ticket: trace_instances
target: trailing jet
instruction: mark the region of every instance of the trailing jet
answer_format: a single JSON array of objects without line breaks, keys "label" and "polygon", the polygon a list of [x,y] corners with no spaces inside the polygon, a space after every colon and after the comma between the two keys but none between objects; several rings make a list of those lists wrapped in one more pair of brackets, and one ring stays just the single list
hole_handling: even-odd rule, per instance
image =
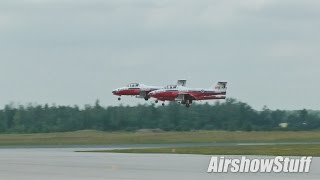
[{"label": "trailing jet", "polygon": [[[226,98],[227,82],[218,82],[216,86],[213,87],[208,89],[192,88],[188,88],[183,86],[171,85],[166,86],[164,89],[161,89],[153,91],[148,94],[149,96],[157,99],[156,102],[159,100],[162,101],[176,101],[182,104],[183,104],[187,105],[185,106],[189,108],[193,101],[198,100],[207,100],[220,99],[224,99]],[[164,105],[164,103],[161,104]]]},{"label": "trailing jet", "polygon": [[[112,91],[113,95],[115,95],[119,96],[118,98],[119,102],[121,100],[121,96],[135,96],[138,98],[143,98],[147,101],[150,97],[148,94],[153,91],[165,88],[161,86],[151,86],[140,83],[131,83],[126,86],[127,87],[118,88]],[[185,86],[186,84],[186,80],[178,80],[177,85],[181,86]]]}]

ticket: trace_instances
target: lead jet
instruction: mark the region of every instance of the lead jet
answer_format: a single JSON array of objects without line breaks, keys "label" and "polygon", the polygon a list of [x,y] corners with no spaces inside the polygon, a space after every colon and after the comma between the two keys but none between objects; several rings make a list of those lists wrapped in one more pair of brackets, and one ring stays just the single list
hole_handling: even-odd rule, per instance
[{"label": "lead jet", "polygon": [[[131,83],[124,87],[118,88],[112,91],[113,95],[119,96],[118,98],[119,102],[121,100],[121,96],[134,96],[138,98],[143,98],[147,101],[150,97],[148,94],[153,91],[165,88],[161,86],[151,86],[140,83]],[[177,85],[181,86],[185,86],[186,84],[186,80],[178,80]]]},{"label": "lead jet", "polygon": [[[224,99],[226,98],[227,82],[218,82],[215,86],[207,89],[195,88],[188,88],[183,86],[169,85],[167,86],[163,89],[156,90],[149,93],[149,97],[156,98],[157,100],[164,101],[176,101],[182,104],[183,104],[187,105],[185,106],[189,108],[193,101],[200,100],[209,100],[220,99]],[[161,104],[164,105],[164,103]]]}]

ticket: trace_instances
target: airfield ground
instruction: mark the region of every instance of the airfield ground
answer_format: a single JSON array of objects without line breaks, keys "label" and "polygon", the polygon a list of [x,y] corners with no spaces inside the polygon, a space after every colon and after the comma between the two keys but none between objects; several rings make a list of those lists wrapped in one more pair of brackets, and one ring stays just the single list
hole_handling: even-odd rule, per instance
[{"label": "airfield ground", "polygon": [[150,132],[106,132],[86,130],[86,131],[69,132],[61,133],[24,134],[0,134],[0,146],[22,145],[99,145],[122,144],[171,144],[194,143],[244,143],[248,142],[252,143],[279,142],[320,142],[320,131],[311,131],[287,132],[283,131],[261,132],[237,132],[215,131],[204,131],[182,132],[160,132],[156,133]]},{"label": "airfield ground", "polygon": [[[312,163],[311,168],[309,173],[211,173],[207,173],[208,164],[212,155],[157,154],[142,154],[106,153],[83,153],[73,152],[76,150],[86,150],[90,149],[94,150],[96,148],[12,148],[0,148],[0,167],[1,179],[10,180],[39,180],[48,179],[71,180],[146,180],[180,179],[189,180],[199,179],[204,180],[221,179],[230,180],[234,179],[241,180],[252,180],[257,179],[262,180],[277,179],[281,180],[306,179],[319,180],[320,176],[320,158],[314,157]],[[249,158],[264,158],[264,156],[246,156]],[[239,158],[242,156],[223,156],[227,158]]]},{"label": "airfield ground", "polygon": [[[263,158],[262,154],[273,155],[310,155],[319,156],[320,148],[320,132],[234,132],[212,131],[178,132],[144,133],[132,133],[126,132],[116,133],[92,131],[80,131],[76,132],[37,134],[0,134],[0,167],[1,179],[18,179],[33,180],[48,179],[85,180],[92,180],[109,179],[118,180],[181,179],[258,179],[320,179],[319,167],[320,161],[319,157],[314,157],[311,168],[310,173],[295,174],[283,173],[231,173],[209,174],[206,171],[211,156],[220,154],[226,157],[230,154],[241,155],[255,154],[260,156],[248,156],[252,158]],[[241,156],[228,156],[233,159]],[[110,153],[112,152],[131,152],[129,153]],[[207,155],[192,155],[194,154],[209,154]],[[105,151],[109,153],[96,153]]]},{"label": "airfield ground", "polygon": [[[302,156],[307,155],[320,156],[320,131],[296,132],[284,132],[279,131],[273,132],[237,132],[215,131],[172,132],[106,132],[86,130],[86,131],[69,132],[61,133],[25,134],[4,134],[0,135],[0,147],[39,147],[43,146],[50,147],[66,147],[70,146],[81,147],[99,147],[113,148],[104,152],[136,153],[165,153],[188,154],[201,154],[208,155],[212,154],[223,155],[279,155]],[[120,150],[112,147],[121,147]]]},{"label": "airfield ground", "polygon": [[89,152],[106,152],[111,153],[109,152],[118,153],[152,153],[163,154],[161,153],[170,154],[192,154],[213,155],[211,154],[218,155],[258,155],[281,156],[320,156],[320,144],[311,144],[313,145],[306,144],[284,145],[286,144],[268,145],[256,145],[253,143],[249,145],[238,145],[230,146],[232,145],[224,146],[220,146],[198,147],[177,147],[155,148],[149,148],[127,149],[100,150],[94,151]]}]

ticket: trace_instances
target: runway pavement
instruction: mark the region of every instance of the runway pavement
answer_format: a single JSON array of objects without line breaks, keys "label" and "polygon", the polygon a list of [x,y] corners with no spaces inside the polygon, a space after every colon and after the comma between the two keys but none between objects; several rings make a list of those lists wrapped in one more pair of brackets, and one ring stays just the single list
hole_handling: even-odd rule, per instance
[{"label": "runway pavement", "polygon": [[[265,180],[274,179],[320,179],[320,158],[314,158],[311,167],[310,173],[297,174],[297,173],[290,174],[280,173],[239,173],[217,174],[209,174],[206,172],[211,156],[202,155],[144,154],[127,154],[105,153],[85,153],[73,152],[77,150],[93,150],[102,148],[81,148],[74,147],[72,148],[11,148],[0,149],[0,180],[41,180],[45,179],[72,180],[125,180],[153,180],[176,179],[192,180],[197,179],[206,179],[210,180],[215,179],[235,179],[239,180],[244,179],[248,180],[253,179]],[[226,156],[229,157],[238,157],[236,156]]]}]

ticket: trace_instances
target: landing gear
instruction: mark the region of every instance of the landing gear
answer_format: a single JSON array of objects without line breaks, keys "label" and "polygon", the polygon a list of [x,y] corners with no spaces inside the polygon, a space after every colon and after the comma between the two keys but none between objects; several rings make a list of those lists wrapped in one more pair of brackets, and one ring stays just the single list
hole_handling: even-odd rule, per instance
[{"label": "landing gear", "polygon": [[155,103],[158,103],[158,100],[155,100]]},{"label": "landing gear", "polygon": [[144,101],[148,101],[149,98],[147,97],[143,98],[146,100]]},{"label": "landing gear", "polygon": [[118,100],[119,102],[121,99],[121,97],[119,97]]},{"label": "landing gear", "polygon": [[187,100],[185,105],[186,105],[187,108],[189,108],[192,103],[192,100],[190,99],[191,100]]},{"label": "landing gear", "polygon": [[162,106],[166,105],[164,104],[166,103],[162,103]]}]

